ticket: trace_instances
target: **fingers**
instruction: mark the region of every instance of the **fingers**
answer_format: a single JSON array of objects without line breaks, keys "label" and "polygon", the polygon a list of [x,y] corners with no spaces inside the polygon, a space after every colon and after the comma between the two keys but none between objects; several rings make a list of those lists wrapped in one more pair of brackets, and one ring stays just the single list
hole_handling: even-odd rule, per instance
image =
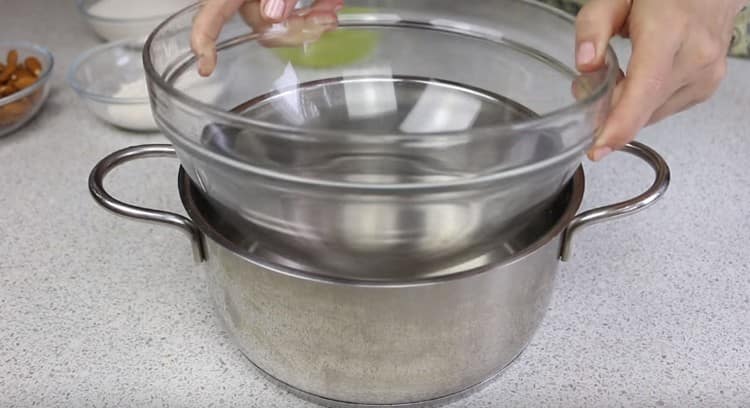
[{"label": "fingers", "polygon": [[[296,0],[292,1],[287,1],[287,9],[282,20],[286,20],[296,17],[307,17],[311,14],[320,16],[324,14],[336,18],[336,13],[344,6],[344,0],[319,0],[314,3],[308,8],[294,10]],[[245,21],[254,28],[255,32],[263,32],[274,23],[264,13],[262,4],[255,1],[246,1],[239,10]]]},{"label": "fingers", "polygon": [[[591,95],[592,91],[600,84],[601,80],[599,77],[591,74],[584,73],[577,76],[573,81],[571,85],[571,93],[577,102]],[[616,84],[619,84],[624,78],[624,72],[620,69],[618,69]]]},{"label": "fingers", "polygon": [[263,17],[259,1],[247,1],[240,8],[239,12],[245,23],[252,27],[254,33],[263,33],[273,25]]},{"label": "fingers", "polygon": [[619,149],[635,138],[638,131],[647,124],[653,114],[683,83],[672,74],[675,57],[682,43],[680,32],[660,29],[643,28],[632,37],[633,49],[628,71],[625,78],[618,86],[619,98],[606,122],[602,132],[589,155],[594,160],[599,160],[611,151]]},{"label": "fingers", "polygon": [[338,27],[338,22],[336,12],[342,8],[343,4],[343,0],[318,0],[309,8],[294,10],[286,17],[284,30],[278,30],[267,33],[259,37],[258,41],[264,46],[269,47],[293,47],[304,43],[316,41],[325,33]]},{"label": "fingers", "polygon": [[295,45],[303,41],[318,38],[323,33],[336,28],[336,12],[343,7],[343,0],[318,0],[309,9],[294,11],[297,0],[207,0],[195,19],[191,35],[191,47],[198,60],[198,71],[201,76],[209,76],[215,68],[217,60],[216,47],[216,42],[222,28],[235,12],[239,11],[245,22],[251,26],[255,32],[262,33],[266,32],[273,24],[288,20],[287,32],[276,35],[272,38],[261,37],[259,41],[267,45]]},{"label": "fingers", "polygon": [[670,116],[683,111],[699,103],[699,99],[696,95],[696,91],[693,86],[686,86],[681,88],[669,99],[660,107],[654,112],[648,122],[648,125],[654,124]]},{"label": "fingers", "polygon": [[210,0],[205,2],[203,6],[196,16],[191,33],[191,47],[198,59],[198,70],[200,75],[207,76],[212,72],[216,64],[216,51],[215,44],[222,27],[240,7],[246,0]]},{"label": "fingers", "polygon": [[[673,81],[679,88],[669,97],[667,101],[653,112],[647,124],[654,124],[673,114],[683,111],[710,98],[719,86],[725,75],[727,67],[726,55],[731,41],[731,32],[734,28],[733,20],[729,19],[724,27],[712,28],[703,26],[695,27],[695,24],[682,24],[691,27],[682,31],[686,34],[683,45],[677,53],[674,60]],[[700,15],[708,15],[711,10],[700,10]]]},{"label": "fingers", "polygon": [[582,72],[592,71],[601,67],[604,62],[605,52],[611,37],[620,31],[628,17],[631,0],[590,0],[580,11],[576,18],[576,61],[577,69]]},{"label": "fingers", "polygon": [[[678,0],[629,0],[635,2],[626,17],[625,27],[619,27],[619,31],[630,35],[633,51],[625,79],[615,87],[612,97],[612,109],[589,155],[594,160],[599,160],[611,151],[619,149],[632,140],[640,129],[708,99],[717,89],[725,74],[726,68],[726,55],[734,23],[734,10],[728,2],[713,2]],[[612,10],[613,2],[622,0],[592,0],[591,6],[580,20],[577,27],[579,44],[584,44],[589,38],[599,38],[606,29],[605,24],[592,22],[598,18],[606,22],[617,21],[619,15]],[[580,61],[587,53],[578,53]],[[597,48],[597,58],[603,57]],[[618,30],[616,26],[609,25],[612,29]]]},{"label": "fingers", "polygon": [[332,13],[312,10],[307,12],[302,16],[292,13],[286,21],[285,29],[282,31],[270,31],[258,38],[259,43],[267,47],[295,47],[305,43],[315,42],[320,39],[323,34],[336,28],[337,24],[336,14]]},{"label": "fingers", "polygon": [[654,124],[672,115],[686,110],[709,99],[716,91],[724,77],[726,72],[726,63],[722,62],[708,67],[698,72],[693,80],[689,84],[682,87],[676,92],[660,107],[653,113],[648,123],[649,125]]}]

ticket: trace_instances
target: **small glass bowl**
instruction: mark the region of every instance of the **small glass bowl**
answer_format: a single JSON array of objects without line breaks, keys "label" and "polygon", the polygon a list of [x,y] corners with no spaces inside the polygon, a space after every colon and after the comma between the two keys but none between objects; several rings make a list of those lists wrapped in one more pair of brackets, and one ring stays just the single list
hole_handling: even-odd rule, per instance
[{"label": "small glass bowl", "polygon": [[[191,0],[185,0],[183,5],[180,3],[176,9],[172,9],[157,1],[146,2],[141,0],[136,2],[148,7],[152,12],[148,14],[144,13],[137,16],[110,17],[98,15],[90,9],[103,0],[77,0],[76,3],[79,11],[96,34],[102,39],[106,41],[116,41],[126,39],[138,38],[144,42],[148,34],[170,15],[181,8],[186,7],[194,2]],[[141,5],[128,3],[131,10],[138,10]]]},{"label": "small glass bowl", "polygon": [[49,90],[49,80],[54,64],[53,54],[47,48],[24,42],[1,41],[0,46],[0,53],[3,57],[2,63],[6,63],[4,59],[8,52],[14,49],[18,51],[20,64],[28,57],[34,56],[42,63],[42,71],[35,83],[28,87],[7,96],[0,98],[0,136],[4,136],[18,129],[32,119],[40,109],[47,98]]},{"label": "small glass bowl", "polygon": [[97,46],[81,54],[73,63],[68,73],[67,79],[69,84],[97,117],[114,126],[128,130],[142,132],[153,132],[158,130],[152,114],[141,56],[142,48],[137,40],[127,39]]}]

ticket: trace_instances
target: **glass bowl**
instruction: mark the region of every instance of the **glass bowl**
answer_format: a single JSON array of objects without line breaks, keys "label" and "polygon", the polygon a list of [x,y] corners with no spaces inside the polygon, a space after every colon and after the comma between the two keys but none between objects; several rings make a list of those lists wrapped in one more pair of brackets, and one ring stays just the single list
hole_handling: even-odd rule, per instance
[{"label": "glass bowl", "polygon": [[83,53],[74,61],[69,70],[67,79],[69,84],[86,104],[89,110],[102,120],[117,127],[132,131],[153,132],[158,130],[152,114],[141,56],[142,50],[137,41],[129,40],[122,40],[95,47]]},{"label": "glass bowl", "polygon": [[147,0],[77,0],[76,4],[79,11],[88,24],[99,37],[106,41],[115,41],[134,38],[145,39],[156,26],[170,15],[193,3],[193,0],[161,0],[157,1]]},{"label": "glass bowl", "polygon": [[[92,113],[109,124],[127,130],[139,132],[154,132],[160,130],[154,120],[144,72],[141,42],[137,39],[126,39],[96,46],[79,55],[68,70],[67,80],[70,86],[81,98]],[[203,93],[204,100],[211,101],[210,95]],[[199,83],[195,88],[197,93],[202,89]]]},{"label": "glass bowl", "polygon": [[44,47],[24,42],[0,41],[0,54],[3,58],[3,65],[7,63],[6,56],[12,50],[16,50],[18,54],[18,64],[24,64],[25,58],[34,57],[41,63],[41,70],[35,82],[31,85],[0,98],[0,136],[4,136],[18,129],[31,120],[40,110],[47,98],[49,91],[49,81],[54,65],[54,59],[52,53]]},{"label": "glass bowl", "polygon": [[[434,261],[488,241],[504,228],[523,226],[556,196],[574,173],[607,114],[619,68],[614,52],[608,47],[603,69],[583,75],[576,73],[574,59],[575,27],[572,17],[549,6],[526,0],[417,0],[397,2],[385,0],[352,0],[338,17],[338,28],[316,39],[309,36],[321,31],[294,23],[249,27],[241,14],[227,21],[218,40],[218,64],[211,76],[200,78],[190,44],[191,24],[203,5],[195,5],[167,19],[149,36],[143,55],[156,122],[174,145],[183,167],[209,200],[264,230],[264,234],[307,258],[318,260],[333,268],[388,268]],[[304,39],[298,44],[289,44],[289,38]]]}]

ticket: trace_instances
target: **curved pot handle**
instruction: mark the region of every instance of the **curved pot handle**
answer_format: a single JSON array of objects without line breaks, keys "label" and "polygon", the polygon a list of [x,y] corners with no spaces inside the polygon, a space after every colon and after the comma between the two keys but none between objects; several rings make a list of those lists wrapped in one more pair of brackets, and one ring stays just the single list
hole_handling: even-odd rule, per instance
[{"label": "curved pot handle", "polygon": [[573,218],[563,233],[560,260],[567,261],[570,257],[572,236],[582,227],[632,214],[648,207],[660,198],[667,190],[670,180],[670,170],[664,159],[655,151],[649,147],[639,142],[630,142],[622,151],[635,155],[649,164],[655,170],[655,180],[648,190],[634,198],[619,203],[601,207],[586,211]]},{"label": "curved pot handle", "polygon": [[191,220],[183,216],[169,212],[145,208],[122,202],[113,197],[105,190],[103,182],[108,173],[121,164],[134,160],[153,157],[176,157],[176,152],[170,144],[151,144],[128,147],[115,152],[102,159],[92,170],[89,177],[89,189],[95,201],[104,208],[118,215],[143,221],[158,223],[179,229],[191,239],[194,257],[197,263],[204,259],[203,235]]}]

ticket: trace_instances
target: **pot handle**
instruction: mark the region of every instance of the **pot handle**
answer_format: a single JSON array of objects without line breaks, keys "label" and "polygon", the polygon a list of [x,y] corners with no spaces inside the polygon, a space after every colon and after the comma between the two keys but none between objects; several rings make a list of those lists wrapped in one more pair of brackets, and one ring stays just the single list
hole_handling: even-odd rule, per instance
[{"label": "pot handle", "polygon": [[648,190],[634,198],[618,203],[597,208],[586,211],[574,217],[563,232],[560,257],[562,261],[566,261],[570,258],[571,250],[571,244],[573,236],[580,228],[597,223],[629,215],[644,209],[651,205],[664,195],[670,183],[670,170],[668,165],[658,153],[644,144],[634,141],[625,146],[622,151],[635,155],[647,163],[655,170],[655,180]]},{"label": "pot handle", "polygon": [[104,188],[104,179],[112,170],[120,165],[133,160],[156,157],[176,157],[175,149],[170,144],[148,144],[124,148],[112,153],[101,160],[91,171],[88,182],[90,192],[97,203],[106,209],[118,215],[143,221],[158,223],[179,229],[189,237],[192,243],[193,253],[196,262],[202,262],[205,258],[203,236],[192,220],[178,214],[159,210],[145,208],[122,202],[111,196]]}]

